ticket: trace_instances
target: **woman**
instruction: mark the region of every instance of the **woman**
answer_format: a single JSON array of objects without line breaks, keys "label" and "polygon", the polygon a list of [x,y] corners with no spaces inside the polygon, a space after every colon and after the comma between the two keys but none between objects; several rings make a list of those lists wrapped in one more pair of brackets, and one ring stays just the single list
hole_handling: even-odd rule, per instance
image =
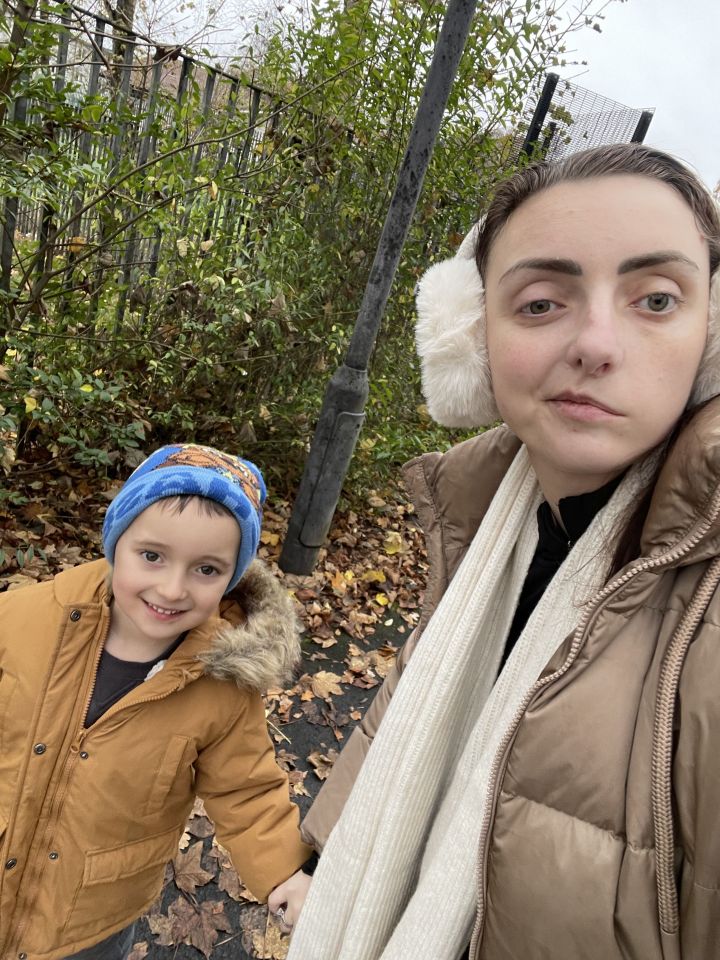
[{"label": "woman", "polygon": [[639,144],[605,147],[521,171],[499,188],[472,243],[476,254],[433,267],[420,284],[418,341],[430,411],[445,424],[480,424],[501,418],[505,423],[441,455],[432,453],[410,463],[407,476],[426,534],[432,565],[421,624],[306,820],[305,833],[324,852],[291,948],[290,960],[455,960],[465,954],[476,960],[707,960],[720,956],[720,762],[717,745],[720,728],[720,400],[710,400],[719,390],[717,275],[720,258],[720,225],[714,201],[692,173],[674,159]]}]

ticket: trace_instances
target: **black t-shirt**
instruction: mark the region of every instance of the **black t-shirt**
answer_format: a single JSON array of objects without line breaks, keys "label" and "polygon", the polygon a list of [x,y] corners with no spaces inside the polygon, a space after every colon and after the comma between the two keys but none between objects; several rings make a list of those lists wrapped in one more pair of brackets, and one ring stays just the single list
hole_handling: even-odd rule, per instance
[{"label": "black t-shirt", "polygon": [[622,474],[597,490],[560,500],[558,505],[562,526],[556,519],[547,501],[543,501],[538,508],[537,517],[539,540],[526,576],[508,636],[501,664],[502,668],[533,611],[551,580],[568,555],[571,549],[585,532],[596,515],[607,503],[622,479]]},{"label": "black t-shirt", "polygon": [[90,703],[85,722],[85,727],[91,727],[111,706],[136,687],[143,683],[154,666],[166,659],[175,651],[186,635],[182,634],[160,655],[152,660],[144,662],[129,661],[118,659],[106,650],[102,652]]}]

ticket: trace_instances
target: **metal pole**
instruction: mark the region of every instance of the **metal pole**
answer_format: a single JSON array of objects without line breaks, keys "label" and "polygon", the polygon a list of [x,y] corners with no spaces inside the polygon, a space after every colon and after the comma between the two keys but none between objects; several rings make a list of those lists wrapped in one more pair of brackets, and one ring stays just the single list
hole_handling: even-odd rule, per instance
[{"label": "metal pole", "polygon": [[286,572],[305,574],[310,572],[329,529],[345,477],[364,418],[364,408],[368,393],[368,364],[444,112],[448,98],[471,27],[478,0],[450,0],[434,54],[370,273],[346,359],[330,380],[294,506],[279,563]]},{"label": "metal pole", "polygon": [[559,78],[557,74],[549,73],[545,80],[542,91],[528,128],[520,153],[524,153],[530,158],[539,139]]},{"label": "metal pole", "polygon": [[634,132],[631,138],[630,142],[637,143],[643,143],[653,116],[653,111],[649,110],[644,110],[641,114]]}]

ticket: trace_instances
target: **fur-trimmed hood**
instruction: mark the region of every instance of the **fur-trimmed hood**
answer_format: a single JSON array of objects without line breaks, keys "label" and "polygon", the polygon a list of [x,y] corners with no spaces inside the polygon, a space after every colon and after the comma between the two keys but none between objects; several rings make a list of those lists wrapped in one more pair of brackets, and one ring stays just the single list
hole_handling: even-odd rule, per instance
[{"label": "fur-trimmed hood", "polygon": [[237,607],[243,614],[238,621],[221,629],[213,638],[209,649],[198,656],[206,674],[220,680],[233,680],[240,686],[262,691],[274,686],[281,685],[291,677],[293,668],[300,658],[299,623],[291,597],[262,561],[255,560],[221,606],[221,615],[229,620],[237,619]]}]

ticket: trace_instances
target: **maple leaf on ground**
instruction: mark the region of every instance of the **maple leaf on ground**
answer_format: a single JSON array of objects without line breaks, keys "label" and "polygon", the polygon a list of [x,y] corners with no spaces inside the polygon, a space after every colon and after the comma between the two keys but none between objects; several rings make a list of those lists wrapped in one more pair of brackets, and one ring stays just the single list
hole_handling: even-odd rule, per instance
[{"label": "maple leaf on ground", "polygon": [[181,897],[168,906],[168,915],[172,924],[171,929],[175,944],[186,942],[195,947],[209,958],[220,932],[232,932],[231,924],[224,911],[224,904],[219,901],[206,900],[196,906]]},{"label": "maple leaf on ground", "polygon": [[219,889],[229,895],[232,900],[260,903],[244,885],[234,867],[227,851],[214,840],[212,847],[208,854],[211,858],[215,859],[219,867],[219,873],[217,881]]},{"label": "maple leaf on ground", "polygon": [[333,694],[342,695],[342,689],[340,686],[341,677],[334,673],[327,671],[319,671],[311,678],[311,687],[315,696],[324,699],[329,699]]},{"label": "maple leaf on ground", "polygon": [[203,886],[214,878],[215,874],[203,869],[200,862],[203,848],[202,843],[194,843],[186,853],[178,853],[173,860],[174,875],[175,883],[179,889],[189,894],[193,894],[198,886]]},{"label": "maple leaf on ground", "polygon": [[315,751],[309,754],[307,758],[308,762],[313,766],[315,775],[321,780],[325,780],[328,776],[339,754],[336,750],[330,748],[325,755],[319,751]]},{"label": "maple leaf on ground", "polygon": [[240,919],[243,947],[250,955],[261,960],[285,960],[288,953],[290,941],[288,937],[282,935],[278,926],[263,907],[242,913]]},{"label": "maple leaf on ground", "polygon": [[173,923],[171,918],[162,914],[157,915],[147,915],[147,920],[151,933],[158,937],[157,945],[164,946],[175,946],[180,941],[176,941],[173,936]]}]

